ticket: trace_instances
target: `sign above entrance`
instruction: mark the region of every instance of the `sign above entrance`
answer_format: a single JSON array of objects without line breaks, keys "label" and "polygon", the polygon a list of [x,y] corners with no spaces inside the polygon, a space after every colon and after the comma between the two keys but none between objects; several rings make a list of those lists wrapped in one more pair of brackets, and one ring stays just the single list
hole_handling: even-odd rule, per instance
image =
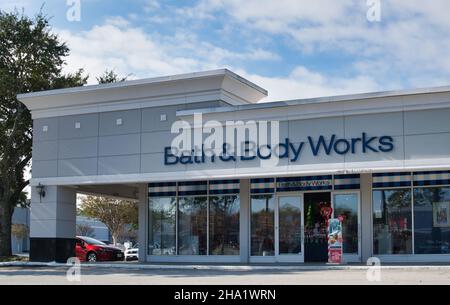
[{"label": "sign above entrance", "polygon": [[333,175],[325,175],[323,176],[314,176],[292,177],[283,177],[277,179],[277,191],[279,192],[302,191],[331,190],[333,186]]}]

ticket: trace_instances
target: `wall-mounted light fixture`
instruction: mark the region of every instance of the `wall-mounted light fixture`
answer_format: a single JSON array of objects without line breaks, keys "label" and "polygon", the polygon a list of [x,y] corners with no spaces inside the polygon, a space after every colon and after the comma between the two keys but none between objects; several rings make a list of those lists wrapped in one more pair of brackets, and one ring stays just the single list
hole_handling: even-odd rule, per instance
[{"label": "wall-mounted light fixture", "polygon": [[45,186],[40,183],[36,186],[36,189],[40,197],[40,202],[42,202],[42,198],[45,197],[46,193],[45,188]]}]

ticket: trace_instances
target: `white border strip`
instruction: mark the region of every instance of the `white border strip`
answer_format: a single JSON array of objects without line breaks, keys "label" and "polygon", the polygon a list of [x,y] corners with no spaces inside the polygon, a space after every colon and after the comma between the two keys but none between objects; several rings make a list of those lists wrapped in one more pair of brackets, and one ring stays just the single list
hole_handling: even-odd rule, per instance
[{"label": "white border strip", "polygon": [[262,177],[267,178],[276,177],[280,175],[287,176],[307,175],[336,174],[377,173],[403,171],[431,171],[446,170],[450,169],[450,158],[446,159],[424,160],[418,160],[410,161],[407,166],[403,161],[387,164],[383,161],[379,162],[372,162],[368,164],[354,164],[350,163],[346,164],[341,163],[321,165],[320,164],[290,167],[262,168],[240,168],[188,171],[129,174],[63,177],[32,178],[30,185],[35,186],[40,183],[44,185],[84,185],[107,184],[143,183],[158,182],[200,180],[221,179],[241,179]]}]

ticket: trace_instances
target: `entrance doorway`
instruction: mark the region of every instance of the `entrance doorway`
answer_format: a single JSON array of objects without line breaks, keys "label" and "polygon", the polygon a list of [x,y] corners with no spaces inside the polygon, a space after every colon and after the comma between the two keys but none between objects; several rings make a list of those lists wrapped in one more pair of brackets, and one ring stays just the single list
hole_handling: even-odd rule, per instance
[{"label": "entrance doorway", "polygon": [[250,227],[251,231],[250,244],[251,248],[250,263],[275,263],[279,262],[294,263],[310,262],[323,263],[328,262],[327,219],[324,212],[332,206],[334,213],[332,217],[343,216],[344,258],[345,262],[360,262],[360,205],[358,192],[344,191],[335,191],[333,192],[296,192],[261,195],[252,195],[251,200],[251,210]]},{"label": "entrance doorway", "polygon": [[304,193],[305,232],[304,237],[305,251],[304,256],[305,262],[328,262],[327,222],[326,211],[331,207],[331,192],[326,192],[324,193]]}]

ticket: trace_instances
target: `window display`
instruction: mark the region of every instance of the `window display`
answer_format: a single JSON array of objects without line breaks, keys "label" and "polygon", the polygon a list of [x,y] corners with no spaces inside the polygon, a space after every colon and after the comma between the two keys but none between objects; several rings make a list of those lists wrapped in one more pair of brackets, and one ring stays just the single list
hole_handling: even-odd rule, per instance
[{"label": "window display", "polygon": [[373,209],[374,243],[374,255],[399,254],[412,254],[412,214],[411,189],[392,189],[390,190],[375,190],[373,193]]},{"label": "window display", "polygon": [[438,187],[434,188],[414,188],[414,212],[415,222],[414,224],[415,248],[415,254],[450,254],[450,227],[449,223],[450,201],[450,187]]}]

